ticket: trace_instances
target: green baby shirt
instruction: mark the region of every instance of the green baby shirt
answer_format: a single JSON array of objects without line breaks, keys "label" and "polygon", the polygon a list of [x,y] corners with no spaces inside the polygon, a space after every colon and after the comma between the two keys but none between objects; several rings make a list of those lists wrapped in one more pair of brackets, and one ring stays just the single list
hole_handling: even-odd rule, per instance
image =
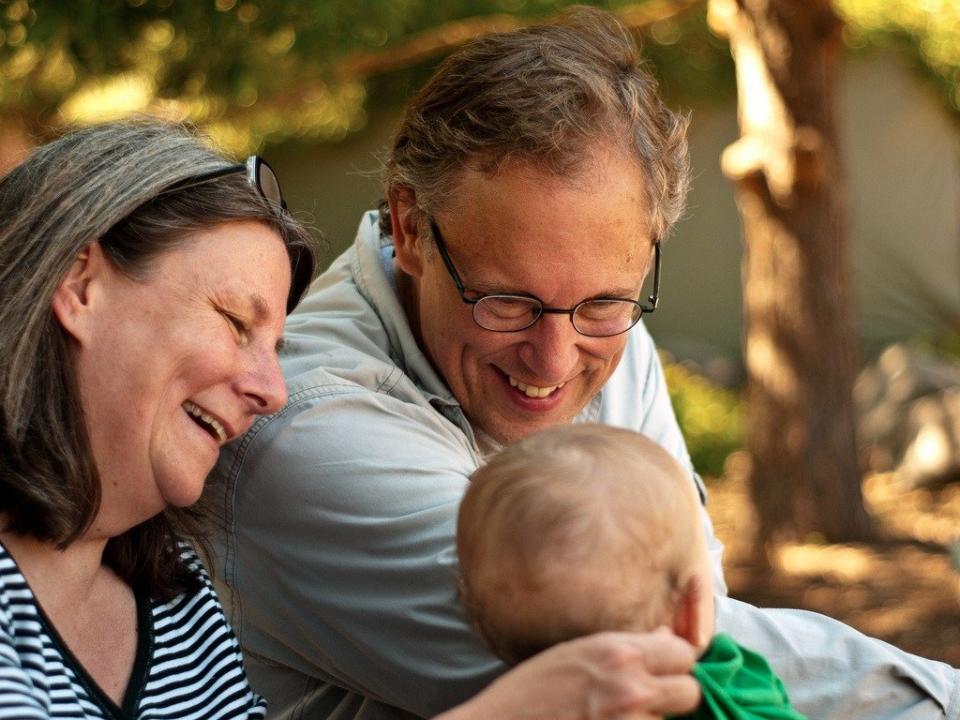
[{"label": "green baby shirt", "polygon": [[679,717],[673,720],[805,720],[804,716],[791,708],[785,687],[762,656],[738,645],[729,635],[720,632],[713,639],[706,651],[693,668],[692,673],[701,687],[703,698],[699,706],[693,713]]}]

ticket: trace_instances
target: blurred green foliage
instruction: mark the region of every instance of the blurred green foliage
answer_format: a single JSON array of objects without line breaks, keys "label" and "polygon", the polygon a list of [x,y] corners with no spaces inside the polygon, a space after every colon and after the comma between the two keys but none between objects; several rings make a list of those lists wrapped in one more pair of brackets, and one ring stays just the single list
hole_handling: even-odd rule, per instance
[{"label": "blurred green foliage", "polygon": [[[395,105],[410,94],[445,52],[474,33],[549,18],[574,0],[281,0],[96,0],[0,0],[0,126],[16,127],[39,140],[58,133],[66,124],[92,122],[139,112],[149,112],[202,125],[226,148],[240,153],[264,142],[296,137],[335,141],[365,125],[369,106]],[[664,16],[653,22],[632,22],[643,27],[644,49],[672,102],[682,104],[732,96],[735,89],[733,65],[727,44],[707,29],[705,0],[596,0],[592,4],[616,10],[627,20],[652,13]],[[960,113],[960,2],[956,0],[835,0],[846,21],[848,41],[857,47],[895,43],[903,46],[939,83],[951,107]]]},{"label": "blurred green foliage", "polygon": [[[227,149],[246,150],[260,143],[294,137],[335,140],[365,125],[367,103],[399,103],[422,79],[425,64],[436,65],[445,50],[486,27],[483,23],[464,24],[469,19],[488,19],[491,27],[511,26],[552,16],[572,0],[357,0],[205,0],[197,2],[166,0],[99,0],[90,4],[68,0],[0,0],[0,124],[16,125],[40,141],[70,123],[86,123],[146,112],[205,126]],[[665,20],[650,27],[651,45],[663,49],[660,63],[677,87],[688,87],[695,94],[714,88],[733,89],[731,64],[723,43],[707,31],[703,12],[694,12],[692,22]],[[677,7],[698,6],[697,0],[626,2],[613,0],[594,3],[608,8]],[[407,59],[403,53],[420,42],[428,51]],[[430,30],[439,30],[435,37],[424,37]]]},{"label": "blurred green foliage", "polygon": [[913,350],[924,355],[945,359],[954,362],[960,362],[960,331],[956,330],[960,322],[960,318],[953,316],[946,330],[938,329],[919,333],[907,339],[907,345]]},{"label": "blurred green foliage", "polygon": [[[168,0],[99,0],[91,4],[66,0],[0,0],[0,122],[19,124],[40,139],[71,122],[85,123],[137,112],[150,112],[190,121],[208,128],[225,146],[240,151],[264,141],[297,136],[336,140],[365,124],[367,105],[397,102],[411,91],[444,51],[483,24],[465,25],[469,19],[521,22],[545,19],[570,4],[571,0],[357,0],[205,0],[197,3]],[[626,17],[632,12],[682,6],[688,11],[644,27],[646,51],[672,100],[682,102],[729,96],[734,91],[733,68],[726,43],[707,30],[705,0],[601,0],[593,4],[618,10]],[[960,107],[960,6],[956,0],[836,0],[847,22],[850,42],[856,46],[897,42],[904,45],[940,82],[953,109]],[[424,35],[438,29],[441,48],[410,58],[388,58],[394,50],[439,40]],[[370,62],[371,58],[385,60],[382,73]]]},{"label": "blurred green foliage", "polygon": [[846,37],[848,44],[854,47],[895,45],[915,60],[917,66],[936,81],[946,103],[954,114],[960,115],[960,0],[835,0],[837,11],[846,22]]},{"label": "blurred green foliage", "polygon": [[664,369],[670,396],[694,466],[699,473],[706,477],[718,477],[722,475],[725,462],[730,453],[743,447],[744,439],[744,426],[742,402],[739,392],[718,386],[685,364],[674,362],[664,358]]}]

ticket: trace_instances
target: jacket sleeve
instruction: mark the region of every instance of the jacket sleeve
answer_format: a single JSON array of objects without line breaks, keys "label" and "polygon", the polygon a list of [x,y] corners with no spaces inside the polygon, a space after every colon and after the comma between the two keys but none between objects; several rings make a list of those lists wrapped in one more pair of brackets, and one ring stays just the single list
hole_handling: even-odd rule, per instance
[{"label": "jacket sleeve", "polygon": [[631,333],[630,342],[619,367],[605,387],[599,421],[638,430],[665,447],[689,470],[704,500],[701,513],[714,572],[718,631],[727,631],[739,642],[765,656],[787,686],[795,706],[809,717],[821,720],[934,720],[942,718],[960,720],[960,672],[950,666],[906,653],[882,641],[864,635],[842,623],[817,613],[791,609],[763,609],[728,598],[722,574],[722,546],[715,536],[706,508],[706,492],[693,468],[669,398],[661,364],[650,336],[640,323]]},{"label": "jacket sleeve", "polygon": [[[296,399],[281,413],[254,427],[228,463],[224,512],[226,543],[217,549],[224,581],[229,588],[224,600],[245,649],[262,660],[426,718],[476,694],[504,667],[480,645],[467,623],[456,596],[455,522],[459,501],[475,464],[463,434],[432,408],[345,386],[320,390],[312,397]],[[267,688],[259,688],[275,710],[274,699]]]},{"label": "jacket sleeve", "polygon": [[960,716],[960,672],[946,664],[912,655],[878,639],[868,637],[840,622],[821,614],[795,609],[763,609],[726,597],[717,597],[717,630],[728,633],[742,645],[764,656],[787,687],[792,705],[813,720],[957,720]]}]

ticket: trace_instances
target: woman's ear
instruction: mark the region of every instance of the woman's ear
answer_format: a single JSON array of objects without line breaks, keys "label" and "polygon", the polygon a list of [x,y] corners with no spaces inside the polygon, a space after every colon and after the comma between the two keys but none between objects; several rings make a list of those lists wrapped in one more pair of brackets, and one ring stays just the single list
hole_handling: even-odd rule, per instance
[{"label": "woman's ear", "polygon": [[392,228],[392,234],[397,264],[404,273],[413,277],[419,277],[423,270],[423,244],[420,237],[418,223],[419,213],[416,206],[416,197],[414,191],[408,188],[402,187],[390,192],[388,198]]},{"label": "woman's ear", "polygon": [[54,292],[51,305],[55,316],[60,324],[74,339],[82,344],[89,340],[92,305],[100,282],[107,268],[108,262],[98,241],[94,242],[85,247],[76,257]]}]

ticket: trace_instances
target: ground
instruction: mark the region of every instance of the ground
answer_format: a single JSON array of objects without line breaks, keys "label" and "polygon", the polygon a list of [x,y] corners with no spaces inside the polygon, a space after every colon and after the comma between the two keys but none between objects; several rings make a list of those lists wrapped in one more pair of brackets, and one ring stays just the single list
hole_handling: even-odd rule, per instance
[{"label": "ground", "polygon": [[818,543],[786,544],[769,552],[770,563],[760,561],[751,543],[752,515],[745,481],[734,456],[724,477],[710,483],[708,506],[719,537],[726,545],[725,570],[732,596],[764,607],[797,607],[822,612],[911,652],[960,667],[960,574],[955,566],[960,556],[960,485],[956,484],[937,490],[903,489],[889,473],[869,477],[864,484],[865,499],[887,540],[872,544],[833,545]]}]

